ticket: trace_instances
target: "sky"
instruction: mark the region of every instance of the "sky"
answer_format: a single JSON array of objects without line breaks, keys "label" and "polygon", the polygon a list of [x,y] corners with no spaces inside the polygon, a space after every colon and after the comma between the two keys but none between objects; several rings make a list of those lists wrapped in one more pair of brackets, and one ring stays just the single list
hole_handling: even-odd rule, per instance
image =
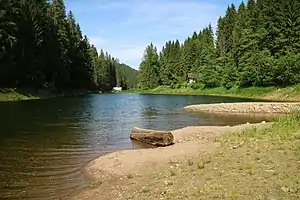
[{"label": "sky", "polygon": [[142,59],[145,48],[151,41],[160,50],[166,41],[179,39],[182,42],[195,31],[199,31],[211,23],[215,30],[216,24],[219,17],[225,14],[227,7],[232,3],[239,5],[243,0],[65,0],[67,10],[72,10],[77,21],[80,25],[83,33],[88,36],[90,42],[96,46],[98,50],[103,49],[108,52],[113,56],[119,59],[121,63],[125,63],[137,70]]}]

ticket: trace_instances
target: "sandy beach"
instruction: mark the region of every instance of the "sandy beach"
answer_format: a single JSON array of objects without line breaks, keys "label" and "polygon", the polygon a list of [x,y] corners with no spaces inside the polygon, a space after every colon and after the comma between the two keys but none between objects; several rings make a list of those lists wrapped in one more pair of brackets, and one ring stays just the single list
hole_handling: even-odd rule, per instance
[{"label": "sandy beach", "polygon": [[139,179],[142,179],[145,175],[170,164],[171,163],[176,163],[188,158],[192,158],[199,155],[199,154],[212,153],[218,148],[219,144],[218,142],[214,141],[214,138],[223,134],[235,132],[241,132],[248,129],[257,128],[264,128],[270,124],[263,122],[258,124],[245,124],[231,127],[227,126],[201,126],[187,127],[182,129],[171,131],[175,139],[175,144],[171,146],[167,147],[150,149],[132,150],[119,151],[100,157],[88,164],[85,170],[92,181],[93,188],[84,190],[73,198],[73,200],[77,200],[86,199],[90,200],[97,199],[105,200],[122,199],[124,193],[129,186]]}]

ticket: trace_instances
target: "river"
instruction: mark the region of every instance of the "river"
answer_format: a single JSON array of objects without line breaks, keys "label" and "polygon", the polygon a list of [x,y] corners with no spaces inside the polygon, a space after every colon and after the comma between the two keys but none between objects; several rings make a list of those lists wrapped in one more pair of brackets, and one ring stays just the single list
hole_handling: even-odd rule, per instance
[{"label": "river", "polygon": [[44,100],[34,100],[15,102],[0,102],[0,124],[1,128],[0,133],[0,199],[15,200],[19,199],[28,200],[50,200],[66,198],[72,192],[86,186],[87,182],[83,172],[84,166],[95,158],[106,153],[122,149],[150,148],[148,146],[132,142],[129,138],[130,130],[135,126],[145,128],[171,130],[191,125],[234,125],[249,122],[261,122],[264,118],[252,116],[230,116],[232,117],[186,112],[182,107],[192,104],[252,101],[248,99],[229,98],[223,97],[195,96],[165,95],[114,94],[97,94],[71,98],[59,98]]}]

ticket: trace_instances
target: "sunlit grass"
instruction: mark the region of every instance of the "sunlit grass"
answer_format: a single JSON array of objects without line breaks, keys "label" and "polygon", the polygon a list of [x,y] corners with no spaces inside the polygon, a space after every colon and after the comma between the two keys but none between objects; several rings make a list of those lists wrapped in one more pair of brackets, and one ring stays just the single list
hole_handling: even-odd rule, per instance
[{"label": "sunlit grass", "polygon": [[143,90],[139,89],[128,91],[124,91],[122,92],[129,93],[152,94],[169,94],[192,95],[207,95],[230,96],[238,97],[255,98],[262,98],[274,100],[300,100],[300,85],[295,85],[295,86],[283,88],[269,87],[256,87],[242,88],[234,87],[236,88],[227,89],[222,87],[214,88],[207,88],[193,89],[190,87],[177,88],[173,89],[169,86],[160,86],[156,88],[148,90]]}]

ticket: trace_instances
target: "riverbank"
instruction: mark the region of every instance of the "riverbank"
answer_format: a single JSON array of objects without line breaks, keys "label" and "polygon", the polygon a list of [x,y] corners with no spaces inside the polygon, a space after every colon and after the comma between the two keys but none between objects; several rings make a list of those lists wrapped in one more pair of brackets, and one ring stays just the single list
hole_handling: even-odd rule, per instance
[{"label": "riverbank", "polygon": [[101,199],[105,200],[114,199],[213,199],[290,199],[300,199],[300,176],[298,172],[300,159],[300,136],[299,132],[300,126],[300,115],[295,113],[288,116],[282,117],[273,123],[248,124],[232,127],[188,127],[183,129],[172,131],[175,138],[175,145],[163,148],[126,151],[115,152],[99,158],[90,163],[87,167],[88,174],[93,177],[93,181],[80,194],[73,198],[74,200],[85,199]]},{"label": "riverbank", "polygon": [[96,93],[95,92],[84,90],[58,90],[52,91],[48,90],[44,90],[24,89],[0,89],[0,102],[3,101],[17,101],[24,100],[41,99],[45,99],[58,97],[69,96],[77,96],[84,95],[92,93]]},{"label": "riverbank", "polygon": [[254,98],[270,100],[279,101],[300,101],[300,85],[297,85],[289,87],[284,88],[268,87],[262,88],[258,87],[240,88],[233,88],[229,89],[223,88],[201,89],[184,88],[174,89],[168,86],[161,86],[154,89],[148,90],[142,90],[136,89],[138,90],[122,91],[125,93],[153,94],[168,94],[191,95],[211,95],[222,96],[237,97]]},{"label": "riverbank", "polygon": [[228,103],[208,104],[190,105],[185,107],[186,110],[195,111],[207,112],[212,113],[230,113],[234,114],[235,113],[239,113],[244,114],[242,113],[251,114],[284,114],[288,113],[292,111],[299,110],[300,112],[300,103],[291,103],[271,102],[273,103],[267,102],[248,102],[244,103]]}]

